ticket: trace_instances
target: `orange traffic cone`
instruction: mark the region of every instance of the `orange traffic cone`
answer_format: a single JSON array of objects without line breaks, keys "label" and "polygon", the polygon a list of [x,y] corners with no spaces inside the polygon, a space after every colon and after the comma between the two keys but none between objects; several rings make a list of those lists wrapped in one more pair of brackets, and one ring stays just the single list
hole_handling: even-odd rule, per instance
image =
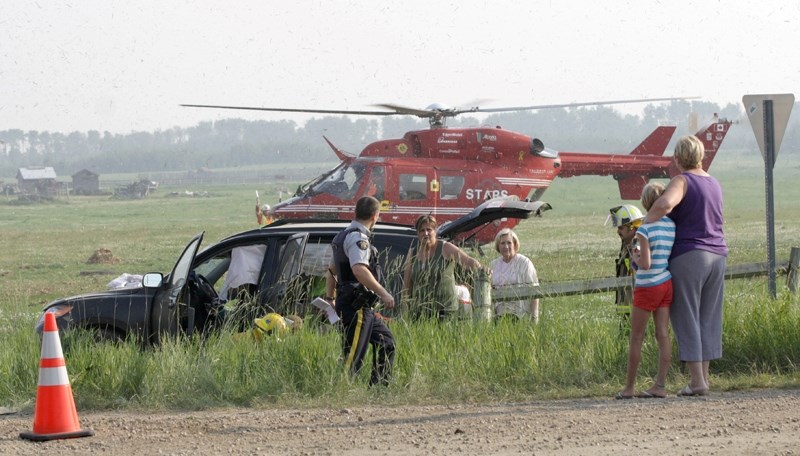
[{"label": "orange traffic cone", "polygon": [[33,431],[20,433],[20,438],[36,441],[42,441],[90,436],[94,434],[92,430],[81,430],[66,367],[58,332],[58,328],[53,314],[48,312],[45,317],[38,385],[33,427]]}]

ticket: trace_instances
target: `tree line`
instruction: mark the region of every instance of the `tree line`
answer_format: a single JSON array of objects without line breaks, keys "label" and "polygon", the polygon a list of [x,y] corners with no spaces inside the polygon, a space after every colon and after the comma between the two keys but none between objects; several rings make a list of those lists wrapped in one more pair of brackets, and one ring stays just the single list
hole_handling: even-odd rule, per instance
[{"label": "tree line", "polygon": [[[403,137],[406,132],[428,128],[427,120],[409,116],[386,117],[371,119],[342,116],[327,116],[312,119],[301,125],[289,120],[267,121],[249,121],[235,118],[202,122],[192,127],[123,134],[96,131],[63,133],[58,132],[10,130],[0,131],[0,176],[14,177],[19,167],[52,166],[59,175],[71,175],[83,168],[98,173],[142,173],[289,163],[313,163],[336,161],[335,157],[323,138],[327,137],[340,149],[357,155],[365,145],[380,139]],[[730,104],[724,106],[702,101],[674,101],[668,104],[646,105],[641,116],[625,115],[607,107],[548,109],[491,115],[483,118],[465,115],[447,120],[450,127],[497,126],[541,139],[548,148],[567,151],[629,152],[658,125],[677,125],[676,136],[692,133],[710,122],[715,113],[741,124],[729,132],[724,148],[758,150],[750,125],[740,105]],[[800,148],[800,116],[794,115],[782,141],[781,154],[797,153]]]}]

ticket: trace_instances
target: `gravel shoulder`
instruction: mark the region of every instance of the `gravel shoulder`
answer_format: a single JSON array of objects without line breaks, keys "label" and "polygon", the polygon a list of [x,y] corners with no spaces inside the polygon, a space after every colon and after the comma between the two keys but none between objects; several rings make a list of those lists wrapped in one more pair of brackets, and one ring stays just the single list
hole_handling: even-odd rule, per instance
[{"label": "gravel shoulder", "polygon": [[788,455],[800,454],[800,389],[735,392],[714,392],[705,397],[683,398],[615,400],[607,398],[479,405],[376,407],[356,407],[345,409],[235,409],[147,414],[140,412],[79,412],[81,425],[96,432],[92,437],[36,443],[19,439],[19,433],[32,430],[33,416],[13,413],[0,415],[0,453],[24,455],[57,454],[104,454],[125,455],[148,454],[278,454],[282,455],[535,454],[582,455],[731,454]]}]

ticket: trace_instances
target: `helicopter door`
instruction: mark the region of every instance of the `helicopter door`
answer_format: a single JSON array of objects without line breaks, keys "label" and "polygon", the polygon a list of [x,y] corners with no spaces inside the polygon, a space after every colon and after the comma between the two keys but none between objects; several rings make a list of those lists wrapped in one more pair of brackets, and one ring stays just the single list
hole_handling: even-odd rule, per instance
[{"label": "helicopter door", "polygon": [[422,201],[428,200],[428,186],[432,179],[427,173],[432,172],[432,170],[416,170],[413,172],[405,173],[401,172],[399,175],[399,199],[401,203],[406,204],[409,202]]},{"label": "helicopter door", "polygon": [[440,185],[437,176],[437,170],[430,168],[415,167],[404,170],[399,170],[397,175],[399,184],[398,205],[407,211],[412,210],[420,214],[437,214],[438,199],[437,195],[440,189]]},{"label": "helicopter door", "polygon": [[465,175],[453,172],[443,172],[438,175],[439,186],[438,199],[443,201],[452,200],[457,200],[461,194],[465,184]]}]

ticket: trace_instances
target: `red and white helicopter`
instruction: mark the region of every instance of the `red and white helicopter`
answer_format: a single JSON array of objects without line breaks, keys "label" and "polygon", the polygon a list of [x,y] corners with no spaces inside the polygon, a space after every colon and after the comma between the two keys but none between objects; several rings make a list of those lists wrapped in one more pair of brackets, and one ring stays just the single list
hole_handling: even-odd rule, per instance
[{"label": "red and white helicopter", "polygon": [[[463,216],[485,200],[500,197],[538,202],[554,178],[587,175],[611,175],[618,181],[621,199],[639,199],[642,188],[651,178],[669,178],[678,172],[671,158],[663,155],[676,127],[659,126],[628,154],[606,154],[557,151],[546,147],[540,139],[495,127],[446,128],[444,119],[465,113],[492,113],[553,108],[678,100],[683,98],[645,99],[484,109],[449,109],[434,104],[425,109],[415,109],[392,104],[378,105],[387,111],[363,111],[251,107],[208,105],[181,105],[192,107],[331,114],[374,115],[413,115],[430,119],[431,129],[407,132],[402,138],[381,140],[367,145],[357,157],[337,148],[328,138],[324,138],[341,161],[339,165],[298,188],[292,197],[273,206],[269,215],[274,219],[351,219],[355,201],[363,195],[374,196],[382,202],[382,221],[413,225],[418,216],[431,213],[442,223]],[[714,121],[695,134],[705,145],[706,155],[703,165],[707,170],[732,122],[714,117]],[[495,223],[492,228],[464,235],[480,243],[491,242],[499,229],[515,226],[520,220],[510,219]]]}]

